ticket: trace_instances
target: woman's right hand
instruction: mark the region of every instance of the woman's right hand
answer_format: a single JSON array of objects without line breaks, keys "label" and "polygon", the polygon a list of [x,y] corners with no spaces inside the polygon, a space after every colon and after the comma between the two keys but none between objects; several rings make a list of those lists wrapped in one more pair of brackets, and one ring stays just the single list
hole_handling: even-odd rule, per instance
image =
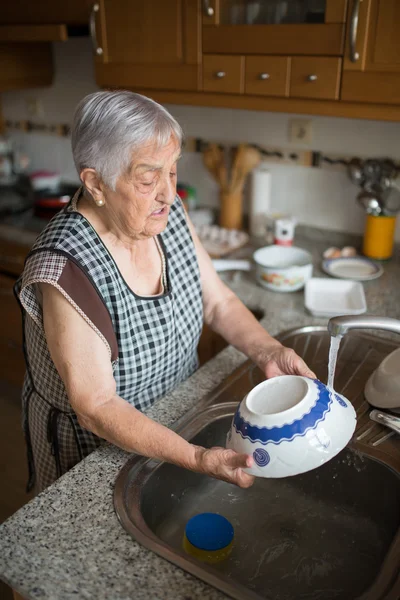
[{"label": "woman's right hand", "polygon": [[253,456],[246,454],[239,454],[233,450],[220,447],[213,447],[209,449],[201,447],[196,447],[196,471],[200,472],[224,481],[235,484],[242,488],[248,488],[254,483],[255,477],[246,473],[243,469],[253,466]]}]

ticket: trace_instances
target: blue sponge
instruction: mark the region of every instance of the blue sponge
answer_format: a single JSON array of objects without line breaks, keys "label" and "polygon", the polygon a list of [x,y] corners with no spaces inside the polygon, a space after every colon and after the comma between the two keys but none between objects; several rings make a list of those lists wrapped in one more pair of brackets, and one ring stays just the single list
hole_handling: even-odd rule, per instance
[{"label": "blue sponge", "polygon": [[186,525],[185,533],[188,540],[193,546],[202,550],[211,551],[216,551],[226,547],[232,542],[234,535],[234,529],[230,522],[224,517],[215,513],[202,513],[191,518]]}]

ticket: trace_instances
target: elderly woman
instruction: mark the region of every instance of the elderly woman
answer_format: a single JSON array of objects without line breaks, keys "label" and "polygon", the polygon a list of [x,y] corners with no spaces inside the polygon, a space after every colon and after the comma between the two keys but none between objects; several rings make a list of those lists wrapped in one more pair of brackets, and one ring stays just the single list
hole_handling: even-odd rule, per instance
[{"label": "elderly woman", "polygon": [[77,108],[73,123],[72,146],[74,160],[82,185],[69,205],[53,219],[39,237],[30,253],[16,290],[23,312],[27,371],[23,391],[24,427],[28,448],[30,479],[28,487],[41,491],[106,440],[126,450],[165,461],[246,487],[254,480],[242,469],[252,464],[252,457],[221,448],[208,449],[193,445],[145,415],[145,409],[192,374],[198,366],[196,350],[204,321],[254,361],[268,377],[289,373],[313,376],[301,358],[271,337],[233,293],[219,279],[176,194],[177,164],[181,150],[182,132],[180,126],[164,108],[148,98],[126,91],[94,93],[84,98]]}]

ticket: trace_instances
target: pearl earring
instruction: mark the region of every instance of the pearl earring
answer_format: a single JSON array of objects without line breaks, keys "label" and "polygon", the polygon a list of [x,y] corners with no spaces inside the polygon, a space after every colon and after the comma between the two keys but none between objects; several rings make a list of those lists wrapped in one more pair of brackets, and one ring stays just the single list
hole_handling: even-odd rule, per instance
[{"label": "pearl earring", "polygon": [[100,207],[104,205],[105,203],[104,199],[102,198],[99,199],[95,201],[97,206]]}]

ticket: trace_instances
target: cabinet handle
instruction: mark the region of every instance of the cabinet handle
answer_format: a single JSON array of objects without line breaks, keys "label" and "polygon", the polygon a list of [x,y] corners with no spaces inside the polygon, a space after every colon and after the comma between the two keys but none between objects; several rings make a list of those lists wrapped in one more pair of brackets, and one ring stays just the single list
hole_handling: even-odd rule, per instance
[{"label": "cabinet handle", "polygon": [[99,56],[103,54],[103,49],[98,45],[96,31],[96,14],[100,11],[100,7],[98,3],[94,3],[92,7],[89,22],[90,34],[94,51]]},{"label": "cabinet handle", "polygon": [[350,32],[350,62],[357,62],[359,58],[359,54],[356,50],[357,34],[358,29],[359,13],[360,0],[354,0],[353,4],[353,8],[351,17]]},{"label": "cabinet handle", "polygon": [[267,73],[260,73],[259,78],[261,80],[266,80],[270,78],[270,75]]},{"label": "cabinet handle", "polygon": [[203,0],[203,4],[204,10],[205,15],[210,17],[214,15],[214,8],[211,7],[209,3],[209,0]]},{"label": "cabinet handle", "polygon": [[316,74],[311,74],[307,76],[307,80],[311,82],[317,81],[318,77]]},{"label": "cabinet handle", "polygon": [[219,71],[215,73],[215,76],[220,79],[224,78],[226,75],[227,74],[223,71]]}]

